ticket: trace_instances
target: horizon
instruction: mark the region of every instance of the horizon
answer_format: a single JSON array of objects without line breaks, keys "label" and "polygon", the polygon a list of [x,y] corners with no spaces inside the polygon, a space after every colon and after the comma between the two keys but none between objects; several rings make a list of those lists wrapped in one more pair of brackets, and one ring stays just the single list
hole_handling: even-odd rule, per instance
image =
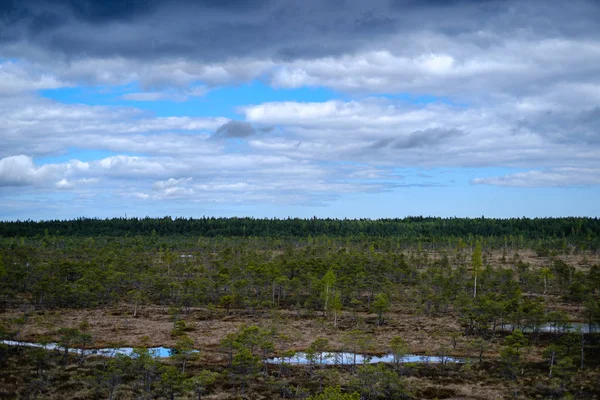
[{"label": "horizon", "polygon": [[308,221],[313,220],[354,221],[389,221],[393,222],[413,219],[434,220],[495,220],[501,221],[520,220],[538,220],[542,219],[558,220],[581,219],[598,220],[600,217],[578,216],[574,215],[553,217],[528,217],[524,216],[518,217],[488,217],[484,216],[474,217],[462,217],[458,216],[448,217],[416,215],[400,217],[383,217],[379,218],[357,217],[351,218],[345,217],[341,218],[331,217],[295,217],[291,216],[285,217],[266,217],[244,216],[221,217],[217,216],[185,217],[187,216],[150,216],[138,217],[134,216],[92,217],[79,217],[64,219],[45,219],[35,220],[31,219],[21,220],[0,220],[0,223],[26,223],[62,222],[83,221],[89,220],[94,221],[129,220],[143,220],[147,219],[156,220],[161,220],[168,219],[172,222],[178,220],[195,220],[218,219],[245,220],[243,219],[256,220],[285,221],[292,220]]},{"label": "horizon", "polygon": [[228,1],[88,0],[20,0],[0,3],[0,214],[0,221],[96,218],[187,216],[278,218],[380,219],[427,215],[449,218],[527,218],[600,217],[600,68],[600,3],[592,0],[560,1],[374,0],[366,7],[360,0],[308,1],[299,5],[277,0]]}]

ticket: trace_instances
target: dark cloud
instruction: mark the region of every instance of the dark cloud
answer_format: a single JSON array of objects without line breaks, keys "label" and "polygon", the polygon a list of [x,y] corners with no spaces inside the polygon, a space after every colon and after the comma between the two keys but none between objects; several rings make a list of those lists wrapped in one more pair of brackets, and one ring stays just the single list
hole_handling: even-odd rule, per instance
[{"label": "dark cloud", "polygon": [[392,33],[397,26],[397,20],[386,15],[380,14],[379,15],[372,12],[365,12],[355,19],[354,24],[355,25],[354,30],[358,33]]},{"label": "dark cloud", "polygon": [[[581,140],[585,143],[595,145],[600,144],[600,107],[595,107],[593,109],[581,112],[575,119],[573,122],[573,126],[572,130],[574,138]],[[563,131],[569,132],[568,128]]]},{"label": "dark cloud", "polygon": [[216,139],[244,138],[255,135],[257,132],[254,128],[250,123],[241,121],[231,120],[218,128],[215,132],[211,138]]},{"label": "dark cloud", "polygon": [[464,135],[466,132],[456,129],[446,129],[432,128],[434,129],[419,130],[414,132],[407,136],[398,138],[390,138],[379,140],[371,145],[371,148],[376,149],[384,148],[405,149],[434,146],[447,139]]},{"label": "dark cloud", "polygon": [[558,111],[548,110],[534,115],[529,118],[518,121],[513,129],[513,135],[527,131],[533,132],[542,137],[548,138],[557,143],[566,144],[578,143],[592,145],[596,145],[600,144],[600,107],[597,106],[590,109],[571,111]]},{"label": "dark cloud", "polygon": [[0,16],[5,17],[9,14],[19,9],[18,4],[15,0],[5,0],[1,2],[0,3]]},{"label": "dark cloud", "polygon": [[600,130],[600,107],[596,107],[591,110],[585,111],[587,112],[582,113],[581,118],[580,118],[582,122],[589,124],[598,130]]},{"label": "dark cloud", "polygon": [[[366,8],[364,1],[350,0],[290,2],[271,0],[208,0],[202,1],[180,0],[165,2],[157,0],[25,0],[18,1],[0,1],[0,43],[15,44],[24,42],[44,52],[64,54],[70,58],[118,56],[130,59],[178,57],[202,61],[221,61],[225,59],[244,57],[298,59],[342,54],[372,47],[375,42],[385,44],[389,35],[425,31],[454,35],[479,32],[482,28],[502,35],[540,30],[540,34],[562,31],[598,33],[597,19],[600,9],[597,2],[574,0],[574,6],[555,1],[556,7],[537,0],[526,2],[490,0],[484,1],[450,0],[442,1],[405,1],[371,0]],[[26,52],[23,46],[13,46],[12,53]],[[556,24],[557,20],[570,22]]]},{"label": "dark cloud", "polygon": [[63,17],[67,17],[92,23],[100,23],[113,21],[128,20],[134,17],[154,12],[160,0],[22,0],[18,1],[10,0],[2,0],[0,7],[0,12],[5,13],[17,13],[37,17],[40,23],[44,17],[54,18],[54,15],[59,14]]},{"label": "dark cloud", "polygon": [[29,30],[31,34],[35,35],[44,33],[58,28],[67,22],[69,20],[64,16],[59,13],[47,11],[45,11],[32,15],[29,24]]},{"label": "dark cloud", "polygon": [[156,12],[159,5],[167,3],[175,4],[173,7],[187,7],[210,10],[243,11],[269,3],[269,1],[261,0],[201,0],[197,1],[191,0],[182,0],[166,2],[158,0],[50,0],[51,3],[62,6],[66,9],[77,19],[93,23],[101,23],[113,21],[131,20],[136,17],[139,17]]},{"label": "dark cloud", "polygon": [[153,12],[159,2],[156,0],[104,0],[100,1],[96,0],[53,0],[57,3],[62,3],[71,10],[75,18],[94,23],[100,23],[118,20],[130,20],[135,17]]},{"label": "dark cloud", "polygon": [[459,6],[467,6],[478,7],[489,6],[495,4],[506,4],[512,2],[505,0],[390,0],[390,4],[392,9],[404,10],[414,8],[423,8],[427,9],[436,8],[442,8],[442,9]]}]

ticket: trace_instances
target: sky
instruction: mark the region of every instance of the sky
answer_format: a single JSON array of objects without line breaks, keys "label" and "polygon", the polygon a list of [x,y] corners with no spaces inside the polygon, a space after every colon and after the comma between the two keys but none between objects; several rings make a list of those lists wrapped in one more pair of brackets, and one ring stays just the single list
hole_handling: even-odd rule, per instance
[{"label": "sky", "polygon": [[503,217],[600,216],[600,3],[596,1],[406,0],[305,0],[298,2],[279,0],[1,0],[0,5],[0,220],[167,216],[194,217],[209,216],[387,218],[415,215],[451,217]]}]

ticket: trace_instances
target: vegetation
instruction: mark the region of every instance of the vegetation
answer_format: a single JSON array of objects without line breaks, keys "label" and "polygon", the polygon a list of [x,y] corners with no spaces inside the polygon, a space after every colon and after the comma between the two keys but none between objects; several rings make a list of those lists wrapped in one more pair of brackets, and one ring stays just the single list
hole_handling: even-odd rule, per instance
[{"label": "vegetation", "polygon": [[212,218],[164,218],[134,218],[94,219],[82,218],[74,220],[28,221],[12,221],[0,222],[0,237],[41,236],[48,233],[58,236],[147,236],[153,235],[168,236],[178,235],[212,237],[286,237],[328,236],[333,237],[392,237],[412,241],[431,241],[450,238],[459,239],[478,237],[498,239],[498,245],[527,246],[543,252],[550,248],[560,248],[566,239],[568,244],[598,249],[600,236],[600,218],[516,218],[510,219],[460,218],[410,217],[402,219],[355,220],[323,219],[297,219]]},{"label": "vegetation", "polygon": [[[600,322],[600,220],[588,218],[533,219],[446,219],[417,217],[391,220],[268,219],[136,219],[0,222],[0,339],[58,343],[63,350],[58,354],[41,349],[0,345],[0,398],[56,398],[64,396],[85,398],[201,398],[205,396],[332,399],[541,397],[546,398],[589,398],[600,390],[600,336],[594,331]],[[84,352],[89,348],[135,346],[133,356],[100,357]],[[409,353],[439,356],[440,364],[413,364],[405,362]],[[387,365],[362,365],[358,360],[389,352],[393,362]],[[324,359],[331,350],[351,352],[351,361],[333,360],[329,367]],[[171,358],[154,358],[150,346],[169,346]],[[294,351],[306,352],[308,364],[292,365]],[[572,321],[583,323],[578,333],[567,328]],[[449,356],[464,358],[466,363],[447,363]],[[278,364],[264,362],[275,355],[281,358]]]}]

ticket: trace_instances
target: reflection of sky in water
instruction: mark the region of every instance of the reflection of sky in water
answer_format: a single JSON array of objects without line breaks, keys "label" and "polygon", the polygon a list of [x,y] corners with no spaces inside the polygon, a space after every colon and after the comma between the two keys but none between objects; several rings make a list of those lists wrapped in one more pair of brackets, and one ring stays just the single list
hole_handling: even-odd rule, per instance
[{"label": "reflection of sky in water", "polygon": [[[566,325],[542,324],[537,326],[536,330],[540,332],[576,332],[580,331],[584,333],[590,333],[590,325],[586,323],[576,322],[571,322]],[[534,330],[533,326],[529,325],[530,326],[522,326],[521,329],[524,332],[533,332]],[[503,330],[511,331],[513,330],[513,326],[509,324],[503,324]],[[597,325],[592,325],[592,332],[598,332],[599,326]]]},{"label": "reflection of sky in water", "polygon": [[[317,364],[331,365],[344,364],[354,364],[354,353],[330,352],[316,353],[312,361]],[[448,362],[463,362],[463,360],[451,357],[428,356],[424,356],[408,354],[403,357],[401,361],[406,363],[409,362],[435,363]],[[392,363],[394,360],[393,355],[375,356],[364,356],[356,353],[356,364]],[[299,352],[292,357],[283,359],[279,357],[268,359],[267,362],[272,363],[281,363],[281,362],[293,364],[308,364],[310,361],[305,353]]]},{"label": "reflection of sky in water", "polygon": [[[354,353],[333,353],[325,352],[315,354],[315,363],[320,363],[329,365],[340,364],[354,364]],[[90,355],[98,355],[112,357],[117,355],[134,356],[134,349],[131,347],[122,347],[120,348],[110,348],[85,350],[83,354]],[[393,362],[393,355],[377,356],[364,356],[356,353],[356,364],[373,363],[389,363]],[[4,340],[0,342],[7,345],[45,348],[49,350],[63,350],[57,343],[42,344]],[[442,357],[431,356],[407,355],[402,358],[402,362],[421,362],[438,363],[442,362]],[[164,358],[172,356],[172,349],[165,347],[157,347],[147,349],[155,357]],[[307,364],[309,361],[304,353],[297,353],[291,358],[286,358],[283,362],[298,364]],[[282,358],[272,358],[265,361],[269,363],[281,363]],[[463,362],[462,360],[449,357],[444,357],[446,362]],[[80,349],[68,349],[72,353],[80,353]]]},{"label": "reflection of sky in water", "polygon": [[[325,352],[315,354],[313,362],[317,364],[333,365],[342,364],[353,364],[356,356],[356,364],[393,363],[393,355],[375,356],[365,356],[358,354],[338,352]],[[579,332],[590,333],[590,326],[585,323],[578,323],[574,322],[564,326],[555,327],[553,324],[542,324],[537,327],[537,331],[548,332]],[[85,355],[99,355],[113,357],[118,354],[126,356],[134,356],[134,348],[130,347],[121,347],[119,348],[114,348],[92,349],[83,351]],[[413,355],[409,354],[402,357],[402,362],[442,363],[443,361],[448,362],[464,362],[464,360],[450,357],[428,356]],[[44,348],[48,350],[65,350],[56,343],[42,344],[5,340],[1,340],[0,343],[11,346],[20,346]],[[282,362],[294,364],[308,364],[309,361],[305,353],[299,352],[292,357],[283,359],[278,357],[267,359],[266,362],[271,363],[280,363]],[[172,349],[165,347],[154,347],[148,349],[151,355],[158,358],[166,358],[172,356]],[[68,352],[75,353],[81,353],[81,349],[71,348]],[[508,324],[504,324],[503,329],[508,331],[512,330],[512,326]],[[600,329],[598,325],[592,325],[592,332],[596,332]],[[532,327],[524,327],[523,332],[533,332]]]},{"label": "reflection of sky in water", "polygon": [[[100,355],[109,357],[113,357],[117,355],[132,356],[134,355],[134,348],[130,347],[122,347],[118,348],[89,349],[84,351],[84,355]],[[0,343],[12,346],[18,346],[31,347],[44,348],[48,350],[63,350],[65,349],[55,343],[41,344],[6,340],[2,340]],[[148,349],[151,355],[158,358],[166,358],[172,356],[172,349],[165,347],[156,347]],[[70,348],[69,353],[81,353],[81,350],[76,348]],[[198,352],[196,349],[192,352]]]},{"label": "reflection of sky in water", "polygon": [[[120,354],[128,356],[132,356],[134,355],[133,351],[134,349],[130,347],[123,347],[123,348],[91,350],[88,354],[96,354],[108,356],[113,356],[117,354]],[[166,358],[171,356],[173,352],[173,349],[165,347],[155,347],[151,348],[148,348],[148,350],[152,356],[159,358]],[[191,352],[198,352],[196,349]]]}]

